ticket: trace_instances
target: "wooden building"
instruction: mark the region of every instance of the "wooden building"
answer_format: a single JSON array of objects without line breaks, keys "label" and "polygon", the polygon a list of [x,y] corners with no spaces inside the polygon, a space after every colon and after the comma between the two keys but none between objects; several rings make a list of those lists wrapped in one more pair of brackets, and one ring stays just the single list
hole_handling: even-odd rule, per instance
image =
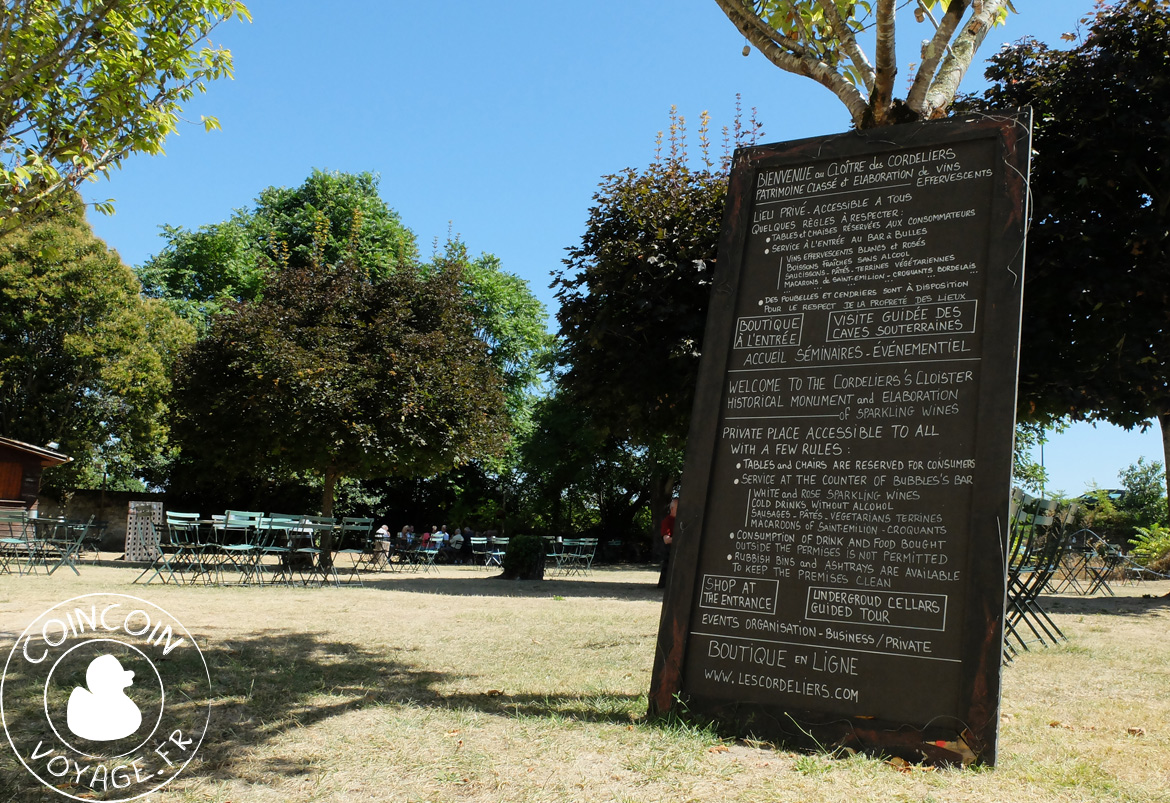
[{"label": "wooden building", "polygon": [[69,462],[72,458],[50,449],[36,446],[0,436],[0,508],[32,508],[36,503],[43,469]]}]

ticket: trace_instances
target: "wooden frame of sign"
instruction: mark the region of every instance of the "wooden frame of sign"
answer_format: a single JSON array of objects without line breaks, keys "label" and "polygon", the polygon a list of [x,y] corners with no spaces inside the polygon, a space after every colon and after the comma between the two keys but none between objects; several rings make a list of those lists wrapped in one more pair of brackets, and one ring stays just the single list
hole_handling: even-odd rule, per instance
[{"label": "wooden frame of sign", "polygon": [[650,692],[651,716],[671,711],[720,723],[739,734],[821,749],[844,747],[932,763],[994,763],[998,725],[1008,513],[1017,380],[1030,138],[1030,112],[896,126],[739,150],[735,155],[690,432],[677,527]]}]

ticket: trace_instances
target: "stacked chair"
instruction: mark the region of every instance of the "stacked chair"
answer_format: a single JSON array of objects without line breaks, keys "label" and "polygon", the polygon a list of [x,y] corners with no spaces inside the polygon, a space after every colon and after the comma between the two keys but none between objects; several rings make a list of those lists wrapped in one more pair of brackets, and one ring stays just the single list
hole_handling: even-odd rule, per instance
[{"label": "stacked chair", "polygon": [[1040,597],[1059,568],[1070,533],[1068,525],[1075,517],[1075,503],[1059,511],[1056,502],[1033,497],[1020,491],[1014,491],[1011,506],[1007,562],[1007,598],[1004,634],[1004,658],[1009,661],[1022,650],[1028,650],[1033,643],[1045,646],[1068,640],[1041,605]]}]

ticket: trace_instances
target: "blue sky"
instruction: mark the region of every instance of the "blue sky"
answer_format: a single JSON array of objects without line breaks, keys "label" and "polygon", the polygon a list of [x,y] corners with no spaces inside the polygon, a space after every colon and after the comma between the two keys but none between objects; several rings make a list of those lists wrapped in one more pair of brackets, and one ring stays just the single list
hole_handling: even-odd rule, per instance
[{"label": "blue sky", "polygon": [[[602,0],[573,4],[516,0],[499,4],[456,0],[440,5],[363,0],[344,0],[327,6],[298,0],[250,0],[254,23],[227,22],[212,38],[234,51],[236,79],[213,84],[185,110],[192,123],[167,141],[165,157],[133,156],[108,179],[84,187],[87,200],[115,199],[115,216],[90,215],[95,230],[133,266],[160,250],[159,225],[194,227],[223,220],[269,185],[298,186],[313,168],[380,173],[382,195],[416,234],[424,253],[452,227],[474,252],[494,252],[506,269],[523,277],[553,313],[550,273],[582,233],[592,195],[602,175],[647,164],[673,104],[688,119],[696,149],[699,113],[709,110],[715,130],[732,122],[737,92],[746,108],[756,107],[768,142],[837,133],[850,126],[844,107],[820,85],[777,69],[757,53],[742,57],[743,39],[712,0]],[[1115,485],[1117,472],[1142,455],[1161,460],[1162,449],[1156,427],[1143,436],[1079,427],[1051,442],[1044,453],[1056,487],[1077,494],[1092,480],[1103,487]],[[984,58],[1002,43],[1029,34],[1054,44],[1093,6],[1092,0],[1014,0],[1020,13],[992,32],[980,53]],[[898,40],[909,56],[923,32],[907,15]],[[224,130],[205,134],[198,122],[201,114],[218,116]],[[971,70],[963,89],[979,89],[982,63]]]}]

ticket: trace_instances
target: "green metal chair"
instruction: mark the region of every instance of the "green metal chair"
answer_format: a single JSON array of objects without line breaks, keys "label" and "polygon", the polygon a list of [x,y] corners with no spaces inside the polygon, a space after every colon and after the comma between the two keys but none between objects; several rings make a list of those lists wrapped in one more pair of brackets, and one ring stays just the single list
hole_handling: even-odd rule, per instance
[{"label": "green metal chair", "polygon": [[[299,515],[273,513],[261,519],[260,528],[260,573],[262,581],[265,570],[271,571],[270,583],[292,584],[294,575],[292,555],[292,533],[300,525],[301,519]],[[267,557],[276,557],[276,563],[266,566],[262,560]]]},{"label": "green metal chair", "polygon": [[11,573],[14,564],[19,575],[24,573],[24,563],[28,560],[32,549],[29,540],[29,528],[27,511],[22,508],[13,510],[8,509],[0,510],[0,572]]},{"label": "green metal chair", "polygon": [[220,536],[219,550],[226,560],[222,563],[225,568],[229,563],[239,574],[239,583],[243,585],[249,584],[257,578],[261,553],[259,541],[260,537],[260,522],[263,517],[262,512],[226,510]]},{"label": "green metal chair", "polygon": [[498,567],[502,567],[502,560],[510,539],[506,537],[496,537],[489,540],[489,546],[486,565]]},{"label": "green metal chair", "polygon": [[175,547],[175,554],[170,561],[179,583],[193,584],[201,580],[205,584],[212,584],[216,571],[214,559],[207,553],[214,548],[214,544],[204,536],[198,513],[166,511],[164,519],[169,541]]},{"label": "green metal chair", "polygon": [[336,570],[332,560],[332,550],[327,544],[332,538],[336,523],[332,517],[306,515],[302,517],[295,532],[297,546],[292,549],[292,554],[303,557],[296,567],[302,583],[307,585],[314,580],[322,585],[330,581],[339,586]]},{"label": "green metal chair", "polygon": [[477,565],[486,567],[489,565],[488,560],[489,556],[488,539],[486,536],[472,536],[470,540],[473,562]]},{"label": "green metal chair", "polygon": [[12,568],[14,564],[19,575],[26,574],[22,563],[28,560],[29,547],[28,540],[28,511],[21,508],[14,510],[0,510],[0,571],[12,574]]},{"label": "green metal chair", "polygon": [[1029,650],[1029,644],[1036,643],[1046,646],[1049,641],[1056,643],[1067,638],[1043,608],[1038,598],[1056,572],[1069,535],[1065,527],[1075,512],[1075,506],[1068,507],[1058,515],[1058,504],[1054,501],[1035,498],[1018,492],[1012,499],[1007,568],[1006,611],[1004,626],[1004,653],[1007,661],[1020,650]]},{"label": "green metal chair", "polygon": [[430,538],[424,545],[421,542],[415,554],[416,558],[416,566],[425,573],[431,571],[437,571],[436,560],[442,547],[442,543],[441,536],[436,538],[436,534],[432,533]]},{"label": "green metal chair", "polygon": [[577,574],[586,575],[591,569],[598,542],[597,538],[566,538],[563,542],[563,547],[557,559],[557,570],[566,576]]},{"label": "green metal chair", "polygon": [[165,526],[161,527],[150,521],[149,525],[153,534],[154,558],[132,582],[137,583],[153,571],[153,574],[146,578],[147,585],[156,577],[164,584],[171,582],[182,584],[181,574],[176,577],[177,567],[182,557],[183,547],[172,540],[170,528]]},{"label": "green metal chair", "polygon": [[334,557],[334,563],[342,555],[346,555],[350,562],[347,582],[363,585],[359,571],[363,565],[368,565],[372,559],[376,557],[377,552],[373,536],[374,518],[343,517],[337,530]]},{"label": "green metal chair", "polygon": [[57,560],[59,553],[59,545],[67,541],[67,520],[61,516],[50,516],[30,515],[27,522],[28,536],[28,548],[26,565],[29,573],[36,573],[39,566],[49,574],[50,564]]}]

